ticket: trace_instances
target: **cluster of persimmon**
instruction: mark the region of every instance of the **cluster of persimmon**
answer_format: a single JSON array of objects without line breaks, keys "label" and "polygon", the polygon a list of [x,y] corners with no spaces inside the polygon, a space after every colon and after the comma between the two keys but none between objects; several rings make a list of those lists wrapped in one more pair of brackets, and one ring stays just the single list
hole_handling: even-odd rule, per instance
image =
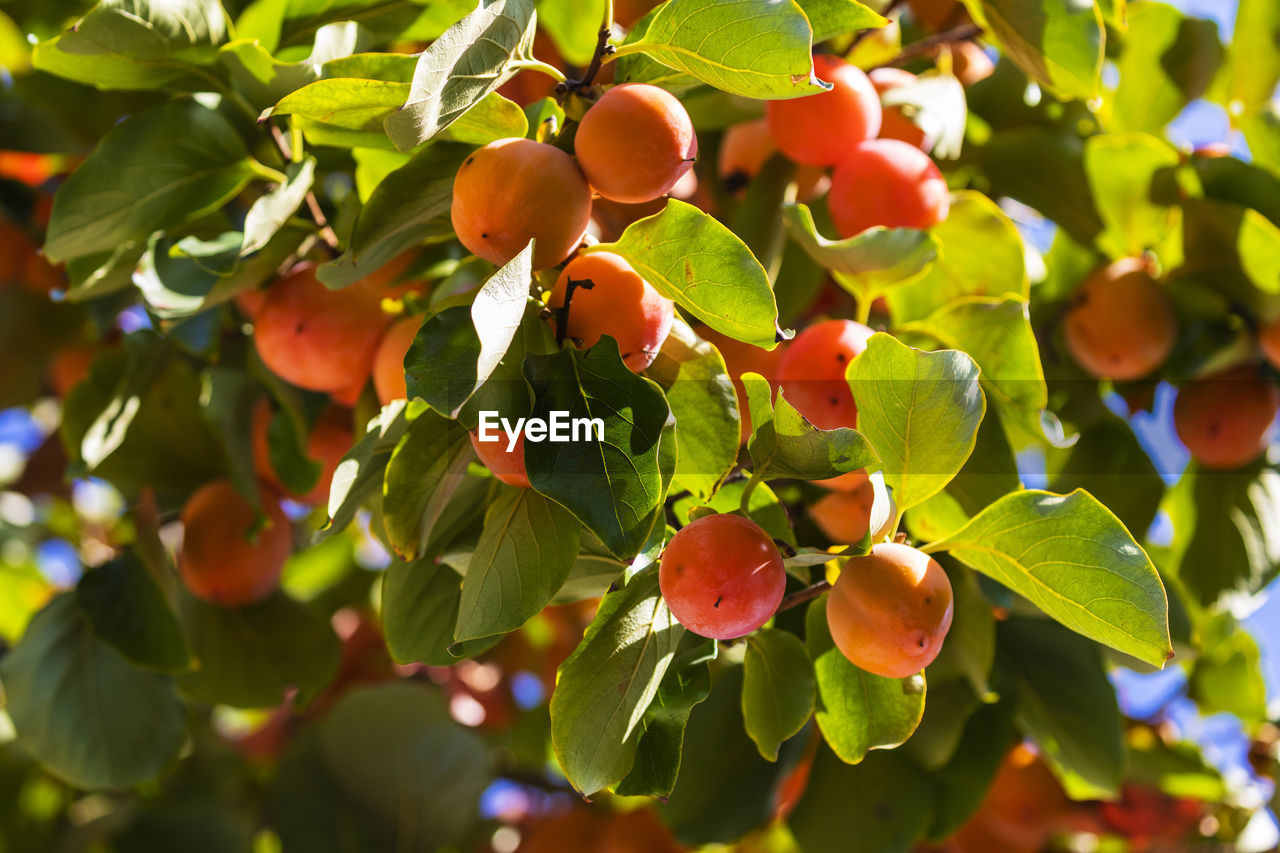
[{"label": "cluster of persimmon", "polygon": [[[1178,339],[1178,325],[1173,303],[1165,284],[1157,278],[1151,258],[1121,259],[1092,272],[1074,293],[1063,316],[1062,333],[1066,348],[1078,365],[1092,377],[1122,382],[1147,379],[1167,361]],[[1261,358],[1192,378],[1181,385],[1174,406],[1174,427],[1192,457],[1205,468],[1228,471],[1251,463],[1267,449],[1280,402],[1280,388],[1266,378],[1260,366],[1263,359],[1280,370],[1280,318],[1262,324],[1257,335]]]}]

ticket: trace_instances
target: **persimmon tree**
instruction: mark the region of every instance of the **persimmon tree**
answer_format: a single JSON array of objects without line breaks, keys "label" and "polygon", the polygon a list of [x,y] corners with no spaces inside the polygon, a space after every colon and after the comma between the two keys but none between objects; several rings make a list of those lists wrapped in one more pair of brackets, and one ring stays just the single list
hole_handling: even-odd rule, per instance
[{"label": "persimmon tree", "polygon": [[[1280,479],[1274,435],[1280,319],[1280,7],[1269,0],[1239,0],[1234,34],[1154,0],[664,0],[167,0],[17,0],[0,17],[0,400],[34,435],[14,465],[0,455],[0,850],[661,851],[728,845],[745,852],[1098,849],[1247,844],[1277,759],[1257,644],[1241,623],[1280,571]],[[1111,680],[1118,671],[1181,671],[1185,696],[1202,714],[1232,713],[1253,743],[1256,775],[1242,782],[1153,716],[1127,717]],[[1168,127],[1192,102],[1220,104],[1249,153],[1179,146]],[[74,548],[73,572],[41,571],[51,542]],[[1162,418],[1162,446],[1140,424]]]}]

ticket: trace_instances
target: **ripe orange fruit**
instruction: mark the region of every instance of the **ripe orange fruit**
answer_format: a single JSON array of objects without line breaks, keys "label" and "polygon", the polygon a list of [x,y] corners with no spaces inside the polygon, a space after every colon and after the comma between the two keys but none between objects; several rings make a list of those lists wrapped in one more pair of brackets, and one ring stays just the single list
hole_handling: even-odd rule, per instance
[{"label": "ripe orange fruit", "polygon": [[837,57],[819,54],[813,58],[814,73],[820,79],[833,84],[833,89],[819,94],[786,100],[771,100],[766,103],[766,116],[771,134],[778,147],[789,157],[799,163],[821,166],[835,165],[845,158],[850,146],[875,138],[881,127],[882,111],[879,96],[867,75],[858,68]]},{"label": "ripe orange fruit", "polygon": [[949,211],[949,190],[945,180],[932,160],[918,148],[896,139],[875,139],[854,146],[835,169],[828,198],[831,214],[837,230],[842,237],[851,237],[873,227],[927,229],[945,220]]},{"label": "ripe orange fruit", "polygon": [[687,111],[675,96],[657,86],[641,83],[627,83],[610,88],[584,115],[574,138],[575,155],[590,185],[604,198],[625,203],[641,203],[666,195],[691,168],[697,153],[697,138]]},{"label": "ripe orange fruit", "polygon": [[1119,380],[1139,379],[1157,369],[1172,351],[1177,335],[1177,325],[1171,301],[1163,287],[1153,279],[1141,259],[1132,258],[1117,261],[1092,273],[1075,293],[1064,319],[1064,341],[1074,360],[1087,372],[1095,377]]},{"label": "ripe orange fruit", "polygon": [[501,431],[496,441],[480,441],[476,433],[470,433],[472,446],[480,460],[499,481],[520,488],[532,488],[526,471],[524,459],[524,433],[520,434],[513,448],[508,452],[508,437]]},{"label": "ripe orange fruit", "polygon": [[292,550],[292,528],[274,496],[264,489],[259,493],[267,524],[253,538],[249,537],[257,521],[253,507],[239,494],[228,480],[217,480],[202,487],[189,498],[182,511],[184,535],[178,568],[184,583],[194,595],[211,603],[228,607],[240,607],[260,601],[270,595],[277,587],[282,569]]},{"label": "ripe orange fruit", "polygon": [[1280,402],[1280,389],[1262,377],[1254,366],[1244,365],[1187,382],[1180,388],[1174,406],[1174,423],[1177,434],[1194,458],[1206,468],[1223,470],[1238,468],[1251,462],[1265,451]]},{"label": "ripe orange fruit", "polygon": [[845,427],[856,428],[857,407],[845,373],[849,363],[866,348],[867,340],[875,331],[860,323],[837,319],[820,322],[805,329],[788,344],[778,368],[779,385],[787,401],[817,428],[827,430]]},{"label": "ripe orange fruit", "polygon": [[379,401],[384,406],[396,399],[405,399],[407,395],[404,360],[411,345],[422,323],[422,318],[417,316],[403,317],[387,330],[380,343],[376,352],[373,368],[373,381]]}]

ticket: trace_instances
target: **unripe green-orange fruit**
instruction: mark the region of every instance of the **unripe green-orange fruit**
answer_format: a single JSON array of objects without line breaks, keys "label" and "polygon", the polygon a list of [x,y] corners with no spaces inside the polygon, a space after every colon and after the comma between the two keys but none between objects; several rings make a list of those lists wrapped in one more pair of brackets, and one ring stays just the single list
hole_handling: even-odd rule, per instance
[{"label": "unripe green-orange fruit", "polygon": [[589,283],[589,287],[578,283],[569,299],[568,323],[564,334],[584,349],[594,346],[604,334],[616,339],[624,363],[634,372],[641,372],[653,361],[670,331],[674,318],[674,302],[663,297],[620,256],[609,252],[594,252],[575,257],[564,269],[554,285],[547,304],[555,310],[564,306],[569,280]]},{"label": "unripe green-orange fruit", "polygon": [[299,265],[270,286],[254,320],[254,341],[263,362],[274,372],[291,383],[310,390],[333,392],[363,384],[370,372],[375,352],[386,323],[379,296],[371,289],[358,285],[339,290],[330,290],[316,278],[314,265]]},{"label": "unripe green-orange fruit", "polygon": [[945,220],[949,211],[949,190],[945,180],[929,156],[914,146],[895,139],[875,139],[853,146],[834,171],[828,201],[832,218],[841,237],[852,237],[872,227],[927,229]]},{"label": "unripe green-orange fruit", "polygon": [[697,153],[697,138],[687,112],[677,98],[659,87],[642,83],[626,83],[610,89],[589,109],[581,121],[574,138],[575,155],[591,186],[604,198],[625,203],[640,203],[666,195],[690,168]]},{"label": "unripe green-orange fruit", "polygon": [[292,530],[275,497],[266,490],[260,491],[260,501],[267,520],[254,539],[249,538],[257,519],[252,506],[239,494],[228,480],[217,480],[202,487],[189,498],[181,514],[184,530],[183,544],[179,560],[179,572],[188,589],[199,598],[221,606],[236,607],[252,604],[269,596],[278,585],[282,569],[292,550]]},{"label": "unripe green-orange fruit", "polygon": [[1260,348],[1269,363],[1280,371],[1280,316],[1278,318],[1261,327],[1258,335]]},{"label": "unripe green-orange fruit", "polygon": [[579,166],[570,155],[551,145],[523,138],[495,140],[474,152],[459,169],[454,181],[451,214],[452,224],[461,243],[476,256],[502,266],[520,252],[532,237],[536,240],[533,258],[534,269],[545,269],[563,261],[578,244],[587,227],[591,210],[590,190]]},{"label": "unripe green-orange fruit", "polygon": [[786,400],[818,429],[856,428],[857,407],[846,376],[847,365],[866,349],[867,342],[874,331],[863,324],[847,320],[836,319],[820,322],[805,329],[788,344],[778,368],[778,381]]},{"label": "unripe green-orange fruit", "polygon": [[948,578],[940,564],[918,549],[899,543],[881,543],[873,546],[869,555],[848,559],[832,588],[827,601],[828,624],[835,644],[850,661],[863,670],[886,677],[903,678],[919,672],[935,659],[952,622],[953,612],[953,592]]},{"label": "unripe green-orange fruit", "polygon": [[1133,380],[1145,376],[1163,364],[1173,347],[1177,336],[1177,326],[1171,301],[1162,286],[1152,278],[1141,259],[1130,258],[1117,261],[1092,273],[1075,293],[1064,319],[1064,341],[1073,358],[1084,370],[1095,377],[1119,380]]},{"label": "unripe green-orange fruit", "polygon": [[1205,468],[1222,470],[1238,468],[1254,460],[1266,449],[1280,401],[1280,389],[1262,377],[1254,366],[1245,365],[1189,381],[1180,388],[1174,406],[1174,423],[1177,434],[1192,456]]},{"label": "unripe green-orange fruit", "polygon": [[394,400],[407,398],[407,391],[404,366],[404,359],[422,323],[422,318],[417,316],[408,316],[398,321],[389,328],[383,337],[376,352],[373,368],[373,378],[375,389],[380,403],[385,406]]},{"label": "unripe green-orange fruit", "polygon": [[766,103],[766,116],[773,139],[784,154],[799,163],[822,166],[835,165],[845,158],[850,146],[876,137],[881,127],[882,111],[879,96],[867,75],[858,68],[837,57],[820,54],[813,59],[814,73],[820,79],[833,84],[833,89],[820,94],[785,100],[771,100]]},{"label": "unripe green-orange fruit", "polygon": [[524,457],[524,435],[521,431],[513,448],[508,450],[508,439],[505,433],[500,433],[496,441],[480,441],[476,433],[470,433],[471,442],[478,457],[497,479],[506,484],[520,488],[532,488],[526,471]]},{"label": "unripe green-orange fruit", "polygon": [[662,594],[673,616],[686,628],[703,637],[725,639],[740,637],[758,628],[773,615],[781,601],[785,587],[785,567],[777,548],[767,533],[752,521],[737,515],[719,514],[698,518],[679,530],[666,545],[659,567],[659,581]]}]

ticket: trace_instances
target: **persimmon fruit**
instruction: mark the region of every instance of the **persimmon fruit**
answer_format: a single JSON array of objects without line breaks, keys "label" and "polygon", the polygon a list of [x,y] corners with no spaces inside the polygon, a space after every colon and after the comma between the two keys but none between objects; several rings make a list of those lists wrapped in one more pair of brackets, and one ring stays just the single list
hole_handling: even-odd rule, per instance
[{"label": "persimmon fruit", "polygon": [[644,83],[625,83],[609,89],[589,108],[579,124],[574,140],[575,154],[588,183],[604,198],[623,203],[641,203],[666,195],[691,168],[698,151],[696,134],[687,111],[675,96],[656,86]]},{"label": "persimmon fruit", "polygon": [[[563,308],[568,298],[568,319],[563,333],[583,349],[593,347],[603,335],[609,335],[617,341],[624,362],[633,372],[640,372],[652,362],[669,333],[674,319],[674,303],[662,296],[620,256],[609,252],[595,252],[578,256],[568,263],[554,284],[547,305],[556,310]],[[570,296],[568,286],[570,279],[578,283]]]},{"label": "persimmon fruit", "polygon": [[385,406],[394,400],[405,399],[407,395],[404,360],[422,323],[422,317],[410,316],[403,318],[396,322],[387,330],[380,343],[376,352],[373,366],[373,383],[380,403]]},{"label": "persimmon fruit", "polygon": [[1280,316],[1259,328],[1258,339],[1259,345],[1267,361],[1276,369],[1280,371]]},{"label": "persimmon fruit", "polygon": [[978,810],[954,837],[955,845],[964,853],[989,853],[993,851],[1012,851],[1016,853],[1033,853],[1042,849],[1070,809],[1070,803],[1053,774],[1035,750],[1024,744],[1019,744],[1006,755]]},{"label": "persimmon fruit", "polygon": [[[882,111],[883,115],[879,138],[899,140],[925,151],[929,151],[932,142],[921,127],[911,120],[900,105],[885,106],[882,101]],[[887,66],[874,69],[868,75],[878,94],[882,97],[896,89],[909,88],[915,84],[917,76],[905,70]]]},{"label": "persimmon fruit", "polygon": [[820,54],[813,59],[814,74],[820,79],[833,84],[833,89],[819,94],[784,100],[771,100],[766,103],[766,116],[770,132],[779,149],[797,163],[821,166],[833,166],[845,158],[851,145],[875,138],[880,131],[882,111],[879,95],[867,75],[857,67],[837,57]]},{"label": "persimmon fruit", "polygon": [[509,485],[520,488],[532,488],[526,471],[524,457],[524,436],[523,431],[518,437],[513,448],[508,450],[508,437],[502,432],[495,441],[480,441],[476,433],[470,433],[471,442],[476,453],[480,460],[498,480]]},{"label": "persimmon fruit", "polygon": [[203,600],[225,607],[240,607],[263,600],[277,588],[283,567],[293,548],[293,538],[290,524],[272,493],[264,489],[260,491],[260,502],[267,521],[254,533],[257,516],[251,504],[239,494],[228,479],[209,482],[190,496],[181,513],[184,535],[178,566],[181,577],[190,591]]},{"label": "persimmon fruit", "polygon": [[1146,376],[1163,364],[1172,350],[1177,338],[1177,325],[1171,301],[1164,288],[1150,275],[1144,260],[1132,258],[1117,261],[1093,272],[1073,295],[1063,322],[1064,342],[1074,360],[1091,376],[1115,380],[1134,380]]},{"label": "persimmon fruit", "polygon": [[[827,538],[834,543],[852,544],[861,541],[869,530],[875,499],[875,487],[865,470],[859,470],[824,482],[832,491],[819,499],[808,508],[810,517]],[[891,517],[886,519],[881,529],[873,532],[873,540],[882,539],[887,533],[887,526],[893,522]]]},{"label": "persimmon fruit", "polygon": [[667,544],[660,561],[659,580],[663,597],[675,618],[686,628],[706,638],[730,639],[742,636],[760,627],[774,614],[782,599],[785,586],[785,570],[780,553],[768,534],[752,521],[737,515],[719,514],[696,519],[677,532]]},{"label": "persimmon fruit", "polygon": [[863,670],[886,677],[903,678],[919,672],[936,658],[953,619],[953,593],[950,581],[939,563],[920,550],[899,543],[878,543],[867,556],[849,558],[833,586],[827,601],[828,624],[835,644],[850,661]]},{"label": "persimmon fruit", "polygon": [[254,321],[254,340],[259,354],[269,369],[289,382],[309,390],[332,392],[363,385],[371,370],[375,353],[386,323],[378,295],[370,289],[358,285],[339,290],[330,290],[316,278],[314,264],[298,267],[271,285]]},{"label": "persimmon fruit", "polygon": [[857,407],[845,373],[849,363],[866,349],[867,341],[875,331],[863,324],[843,319],[821,321],[805,329],[788,344],[778,368],[779,385],[787,401],[817,428],[826,430],[856,426]]},{"label": "persimmon fruit", "polygon": [[745,443],[751,435],[752,427],[745,387],[740,378],[746,372],[759,374],[769,381],[775,398],[778,385],[778,371],[786,347],[782,344],[770,351],[732,338],[703,325],[694,329],[700,337],[716,346],[725,362],[728,374],[735,388],[741,422],[740,442]]},{"label": "persimmon fruit", "polygon": [[258,477],[297,500],[312,505],[319,505],[327,502],[334,472],[352,445],[354,437],[351,412],[343,407],[331,406],[324,410],[311,427],[307,437],[306,454],[309,459],[320,463],[321,469],[314,486],[304,494],[292,493],[281,483],[270,462],[269,429],[272,415],[270,405],[262,399],[254,411],[252,427],[252,442],[255,472]]},{"label": "persimmon fruit", "polygon": [[875,139],[854,145],[833,172],[828,200],[833,221],[841,237],[852,237],[872,227],[927,229],[945,220],[949,212],[950,198],[946,182],[933,160],[917,147],[897,139]]},{"label": "persimmon fruit", "polygon": [[[717,164],[717,170],[724,188],[730,195],[741,195],[769,158],[779,150],[770,132],[767,119],[761,118],[731,126],[722,133]],[[796,196],[801,201],[810,200],[822,194],[830,183],[824,167],[800,164],[795,172]]]},{"label": "persimmon fruit", "polygon": [[1176,433],[1193,457],[1204,467],[1217,470],[1227,470],[1242,467],[1260,456],[1266,449],[1280,402],[1280,389],[1260,375],[1254,366],[1244,365],[1189,381],[1180,388],[1174,403],[1174,422]]},{"label": "persimmon fruit", "polygon": [[586,229],[591,215],[591,194],[587,181],[574,158],[555,146],[522,138],[506,138],[489,143],[470,155],[458,170],[453,187],[451,219],[459,240],[472,254],[498,265],[506,264],[534,238],[533,267],[540,270],[559,264],[575,249]]}]

